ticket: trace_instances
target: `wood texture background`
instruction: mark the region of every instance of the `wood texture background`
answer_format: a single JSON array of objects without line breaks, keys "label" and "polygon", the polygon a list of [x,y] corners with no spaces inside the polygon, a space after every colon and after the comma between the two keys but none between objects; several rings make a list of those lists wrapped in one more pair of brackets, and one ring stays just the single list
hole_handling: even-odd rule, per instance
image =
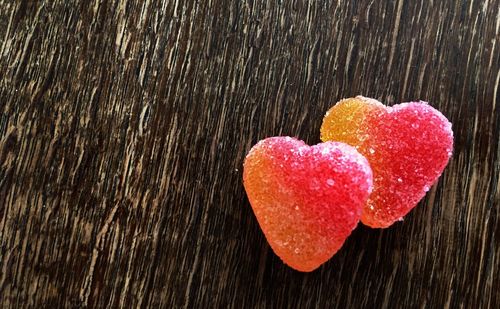
[{"label": "wood texture background", "polygon": [[[500,265],[499,160],[500,0],[274,1],[161,0],[31,1],[0,1],[0,307],[111,307],[356,308],[492,308],[500,306]],[[455,153],[441,180],[403,221],[384,231],[359,226],[334,258],[313,273],[299,273],[283,265],[269,247],[250,208],[242,184],[242,162],[248,149],[261,138],[277,135],[296,136],[311,144],[318,143],[322,114],[337,100],[359,94],[376,98],[390,105],[413,99],[426,99],[454,123]]]}]

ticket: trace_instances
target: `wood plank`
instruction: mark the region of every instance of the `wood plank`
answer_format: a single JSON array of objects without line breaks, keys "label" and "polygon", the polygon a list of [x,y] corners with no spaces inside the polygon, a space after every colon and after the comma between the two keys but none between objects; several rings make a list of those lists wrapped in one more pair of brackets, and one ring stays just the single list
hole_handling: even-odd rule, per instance
[{"label": "wood plank", "polygon": [[[500,304],[500,211],[500,124],[499,99],[500,67],[500,4],[498,0],[442,1],[197,1],[135,1],[113,0],[87,1],[0,1],[0,305],[6,308],[31,307],[237,307],[339,308],[372,307],[492,308]],[[242,185],[242,162],[248,150],[261,138],[278,135],[296,136],[311,144],[319,143],[319,129],[324,112],[337,100],[361,94],[392,104],[417,99],[427,100],[454,123],[455,153],[441,180],[403,221],[386,230],[374,230],[360,225],[335,257],[315,272],[302,274],[286,267],[270,249],[251,210]]]}]

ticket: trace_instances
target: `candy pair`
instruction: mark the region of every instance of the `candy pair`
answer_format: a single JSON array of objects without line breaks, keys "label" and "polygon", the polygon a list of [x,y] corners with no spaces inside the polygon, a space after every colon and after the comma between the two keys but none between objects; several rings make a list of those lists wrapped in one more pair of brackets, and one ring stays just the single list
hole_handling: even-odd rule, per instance
[{"label": "candy pair", "polygon": [[439,177],[451,156],[453,144],[453,136],[450,123],[441,113],[424,102],[405,103],[388,108],[376,100],[361,97],[357,97],[340,101],[327,112],[321,128],[322,143],[312,146],[291,137],[273,137],[262,140],[251,149],[244,163],[244,185],[250,202],[259,223],[272,249],[287,264],[298,271],[312,271],[332,257],[340,248],[360,220],[366,225],[376,228],[384,228],[403,218],[422,198]]}]

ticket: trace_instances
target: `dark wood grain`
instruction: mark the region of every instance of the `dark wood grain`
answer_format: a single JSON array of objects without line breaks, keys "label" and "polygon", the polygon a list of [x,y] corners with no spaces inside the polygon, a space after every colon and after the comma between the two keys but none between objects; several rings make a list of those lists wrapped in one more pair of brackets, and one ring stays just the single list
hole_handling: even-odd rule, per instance
[{"label": "dark wood grain", "polygon": [[[500,8],[499,0],[285,1],[106,1],[12,1],[0,0],[0,306],[4,308],[33,307],[113,307],[356,308],[497,308],[500,303],[500,150],[499,146]],[[299,273],[282,264],[270,249],[251,210],[242,185],[242,164],[245,154],[260,138],[277,135],[296,136],[311,144],[319,143],[319,129],[324,112],[338,99],[362,94],[390,104],[417,99],[427,100],[454,122],[455,154],[439,182],[403,221],[384,231],[359,226],[334,258],[313,273]]]}]

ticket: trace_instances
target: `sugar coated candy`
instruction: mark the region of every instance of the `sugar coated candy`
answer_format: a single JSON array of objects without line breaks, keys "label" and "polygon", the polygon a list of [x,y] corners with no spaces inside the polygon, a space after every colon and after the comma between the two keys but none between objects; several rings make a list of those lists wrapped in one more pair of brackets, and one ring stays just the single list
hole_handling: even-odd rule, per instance
[{"label": "sugar coated candy", "polygon": [[299,140],[288,137],[271,137],[261,141],[252,148],[245,159],[243,177],[245,189],[258,222],[274,252],[287,264],[294,269],[306,272],[314,270],[333,256],[340,248],[353,229],[357,226],[363,207],[372,189],[372,172],[366,159],[355,148],[343,143],[335,142],[328,142],[310,146]]},{"label": "sugar coated candy", "polygon": [[347,143],[353,146],[368,159],[373,172],[373,190],[363,210],[361,221],[366,225],[376,228],[384,228],[401,219],[423,198],[428,190],[437,180],[447,164],[452,153],[453,145],[453,134],[450,122],[438,111],[425,102],[411,102],[388,107],[375,100],[360,96],[340,101],[327,112],[321,128],[321,140],[326,141],[337,141]]}]

